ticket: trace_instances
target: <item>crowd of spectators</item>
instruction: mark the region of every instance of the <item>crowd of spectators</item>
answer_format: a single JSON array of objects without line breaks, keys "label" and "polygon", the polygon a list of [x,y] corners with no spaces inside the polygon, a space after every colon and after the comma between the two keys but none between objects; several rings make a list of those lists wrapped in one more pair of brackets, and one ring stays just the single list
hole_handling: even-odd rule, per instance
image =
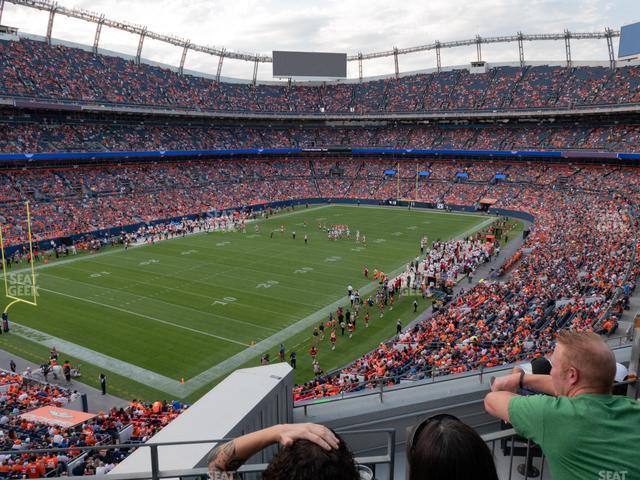
[{"label": "crowd of spectators", "polygon": [[55,385],[33,382],[18,374],[0,371],[0,425],[5,425],[9,423],[9,416],[14,416],[22,413],[28,410],[54,404],[60,406],[68,403],[73,392]]},{"label": "crowd of spectators", "polygon": [[[638,225],[633,205],[638,199],[628,201],[617,195],[607,196],[575,190],[569,191],[549,187],[536,189],[522,188],[514,198],[499,197],[501,207],[528,212],[536,216],[535,226],[518,253],[518,262],[507,261],[512,268],[504,277],[482,282],[460,295],[444,309],[344,368],[296,390],[296,400],[321,397],[377,386],[381,382],[390,386],[406,380],[414,380],[514,362],[551,351],[557,333],[563,329],[592,330],[607,334],[615,327],[640,274],[640,265],[636,262]],[[624,292],[615,302],[606,323],[600,323],[617,290]]]},{"label": "crowd of spectators", "polygon": [[[281,158],[268,160],[186,161],[175,163],[151,163],[0,171],[0,218],[6,245],[25,243],[27,235],[23,202],[30,201],[33,239],[40,241],[140,223],[275,201],[311,198],[351,198],[382,200],[399,197],[434,203],[473,205],[486,197],[496,199],[498,207],[513,207],[530,193],[539,195],[551,188],[566,186],[597,192],[623,191],[632,195],[639,193],[640,185],[636,169],[630,167],[527,164],[490,162],[403,160],[400,165],[387,159],[367,158],[301,160]],[[429,171],[431,176],[415,179],[416,171]],[[507,175],[506,180],[495,180],[497,173]],[[388,169],[397,169],[397,175],[385,175]],[[468,176],[462,181],[457,173],[463,173]]]},{"label": "crowd of spectators", "polygon": [[[107,412],[101,412],[90,420],[73,427],[61,427],[25,419],[19,415],[44,406],[65,407],[79,398],[77,391],[34,380],[29,369],[22,374],[0,370],[0,450],[13,452],[0,457],[0,478],[36,478],[55,473],[59,475],[67,472],[67,465],[83,453],[73,447],[107,445],[128,440],[132,443],[144,442],[178,416],[188,406],[176,401],[169,403],[165,401],[150,403],[134,400],[126,407],[112,408]],[[90,454],[75,466],[72,473],[78,475],[106,473],[130,453],[130,449],[123,448],[114,450],[100,450]],[[72,448],[68,451],[38,455],[20,453],[27,449]],[[120,437],[124,432],[131,433],[127,438]]]},{"label": "crowd of spectators", "polygon": [[[464,371],[474,367],[512,361],[533,351],[540,351],[551,345],[554,333],[559,327],[593,328],[619,286],[630,294],[633,284],[619,284],[629,264],[636,227],[626,202],[616,192],[637,200],[640,189],[640,179],[635,169],[610,166],[561,166],[476,162],[431,162],[413,159],[400,167],[402,192],[412,199],[416,180],[409,173],[421,168],[431,172],[433,178],[418,181],[418,200],[468,205],[484,197],[495,198],[497,207],[529,212],[536,216],[536,227],[518,255],[523,260],[510,271],[508,281],[487,282],[458,298],[455,304],[431,321],[420,325],[342,372],[322,382],[321,394],[349,389],[353,379],[375,380],[381,361],[385,361],[383,380],[393,384],[400,378],[421,378],[437,371]],[[71,211],[71,217],[59,216],[54,223],[76,225],[77,231],[90,231],[94,223],[72,223],[73,218],[101,220],[106,227],[158,216],[194,213],[188,206],[228,207],[277,199],[309,198],[314,196],[382,199],[394,196],[397,182],[383,173],[394,165],[385,159],[328,159],[305,162],[294,160],[206,162],[189,162],[179,165],[138,165],[66,170],[48,170],[10,173],[12,182],[24,199],[35,193],[28,185],[48,185],[50,195],[58,184],[65,187],[49,200],[47,213]],[[73,209],[71,199],[81,181],[96,196],[91,210]],[[159,199],[183,199],[171,211],[153,209],[156,204],[168,205]],[[51,218],[42,217],[35,201],[34,216],[40,226],[53,223]],[[496,182],[490,172],[507,174],[507,181]],[[125,205],[130,216],[118,215],[117,205]],[[465,171],[469,180],[460,183],[455,174]],[[619,314],[624,304],[619,303],[612,311]],[[45,236],[50,231],[36,232]],[[211,201],[200,200],[208,195]]]},{"label": "crowd of spectators", "polygon": [[640,126],[632,123],[565,124],[517,124],[496,126],[484,124],[458,125],[407,125],[385,126],[316,127],[214,125],[206,123],[172,121],[164,123],[147,117],[136,121],[114,117],[110,121],[85,116],[61,117],[21,115],[14,111],[0,109],[0,153],[53,153],[57,152],[162,151],[222,150],[267,148],[370,147],[391,148],[481,150],[577,150],[635,152],[640,151]]},{"label": "crowd of spectators", "polygon": [[455,70],[354,83],[307,85],[277,85],[219,82],[201,76],[181,75],[176,71],[103,54],[94,55],[89,49],[74,48],[22,38],[16,41],[0,41],[0,95],[90,103],[140,105],[160,108],[226,111],[330,113],[358,113],[539,108],[566,108],[585,105],[637,103],[640,98],[640,67],[624,66],[612,70],[602,67],[576,67],[570,68],[546,66],[506,67],[491,68],[485,73],[471,73],[467,70]]}]

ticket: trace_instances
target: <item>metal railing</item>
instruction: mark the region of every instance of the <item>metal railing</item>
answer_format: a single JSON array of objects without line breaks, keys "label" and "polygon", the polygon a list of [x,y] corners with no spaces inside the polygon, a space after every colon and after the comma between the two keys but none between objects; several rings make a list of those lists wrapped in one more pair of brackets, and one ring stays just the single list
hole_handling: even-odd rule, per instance
[{"label": "metal railing", "polygon": [[[84,454],[97,451],[148,448],[150,453],[148,469],[142,472],[126,473],[110,473],[108,478],[115,480],[158,480],[168,478],[176,478],[207,479],[211,478],[207,467],[166,470],[160,470],[160,448],[176,446],[210,444],[212,450],[217,443],[233,440],[231,438],[139,444],[125,444],[61,448],[1,451],[0,456],[9,455],[41,454],[57,452],[63,453],[80,451]],[[540,447],[531,441],[518,435],[513,428],[486,434],[481,436],[491,451],[501,480],[543,478],[547,466],[545,456]],[[385,439],[385,452],[378,455],[355,456],[356,464],[370,467],[374,474],[374,478],[378,480],[386,479],[393,480],[395,475],[396,429],[384,429],[353,430],[339,431],[340,435],[344,437],[359,435],[383,435]],[[242,474],[259,473],[264,471],[268,465],[264,463],[244,464],[237,472]],[[380,477],[375,473],[378,466],[384,466],[386,475]],[[62,478],[57,474],[64,473],[60,470],[54,473],[50,472],[46,478]],[[90,475],[82,477],[89,479],[103,479],[105,475]],[[514,466],[516,458],[522,458],[525,462]],[[630,384],[638,382],[634,381],[621,382],[621,384]],[[514,477],[514,471],[519,474]]]},{"label": "metal railing", "polygon": [[[499,475],[502,480],[511,480],[514,476],[514,459],[517,457],[524,457],[524,463],[516,466],[515,472],[519,474],[515,477],[519,480],[527,480],[533,478],[538,478],[543,479],[546,462],[546,458],[540,447],[529,440],[519,436],[511,427],[510,429],[488,434],[482,435],[482,439],[487,443],[493,455]],[[502,450],[503,456],[509,456],[507,467],[497,454],[496,444],[498,444],[498,448]],[[540,458],[540,468],[533,465],[534,458]],[[508,476],[501,475],[506,471]]]},{"label": "metal railing", "polygon": [[[384,403],[384,394],[394,391],[406,390],[424,386],[428,384],[441,383],[457,380],[464,378],[478,378],[480,384],[483,384],[484,367],[480,367],[478,371],[461,373],[456,375],[448,373],[447,369],[440,370],[432,369],[432,374],[422,379],[416,380],[410,380],[400,377],[388,377],[353,383],[350,384],[351,387],[356,388],[362,387],[362,390],[356,391],[352,390],[348,391],[343,390],[337,395],[297,401],[292,408],[297,409],[303,408],[305,417],[308,413],[308,407],[315,405],[330,403],[345,400],[358,399],[371,396],[379,396],[380,403]],[[513,365],[496,367],[491,369],[492,372],[499,372],[513,368]],[[388,386],[389,381],[398,382]],[[398,383],[402,381],[404,384]]]},{"label": "metal railing", "polygon": [[[183,477],[209,479],[209,472],[207,467],[168,470],[160,470],[160,456],[159,449],[174,446],[210,444],[212,450],[217,443],[233,440],[233,438],[154,443],[135,443],[123,444],[61,448],[18,450],[0,451],[0,457],[14,455],[37,455],[55,453],[81,452],[81,454],[99,451],[112,450],[148,448],[150,453],[149,467],[146,471],[130,473],[109,473],[108,478],[114,480],[157,480],[167,478],[179,478]],[[396,429],[372,429],[370,430],[353,430],[341,431],[340,436],[347,437],[355,435],[384,435],[386,443],[386,450],[382,455],[360,456],[355,457],[356,464],[370,467],[375,474],[377,466],[386,466],[388,480],[394,480],[394,475],[396,444]],[[268,465],[264,463],[244,464],[237,473],[258,473],[264,471]],[[61,469],[52,476],[50,472],[46,479],[61,478],[60,474],[67,473]],[[104,479],[105,475],[89,475],[81,477],[87,479]]]},{"label": "metal railing", "polygon": [[[448,382],[468,378],[477,378],[479,384],[484,384],[484,377],[487,372],[494,374],[510,370],[519,365],[511,362],[487,369],[484,364],[476,365],[477,370],[460,373],[451,373],[450,369],[440,369],[434,368],[423,378],[416,380],[409,380],[401,376],[387,377],[352,383],[349,384],[350,390],[342,390],[338,395],[302,400],[294,403],[293,409],[304,409],[304,416],[308,416],[308,408],[311,406],[372,396],[378,396],[380,403],[384,403],[384,394],[420,387],[431,384]],[[632,343],[632,335],[626,334],[622,336],[604,339],[610,348],[623,348]],[[518,362],[524,362],[534,357],[525,355]],[[394,382],[391,386],[388,382]]]}]

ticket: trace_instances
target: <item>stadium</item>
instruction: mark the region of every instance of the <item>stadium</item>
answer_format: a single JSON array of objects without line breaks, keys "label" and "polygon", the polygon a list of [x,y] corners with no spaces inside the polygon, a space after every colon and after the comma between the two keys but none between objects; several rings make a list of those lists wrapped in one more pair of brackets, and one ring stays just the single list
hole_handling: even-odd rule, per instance
[{"label": "stadium", "polygon": [[[0,243],[4,294],[0,344],[0,478],[111,477],[115,479],[312,478],[640,479],[640,465],[632,452],[639,437],[640,302],[637,295],[640,211],[640,23],[591,31],[481,36],[428,43],[419,46],[351,53],[280,51],[257,54],[199,43],[100,13],[44,0],[0,0]],[[560,44],[561,61],[528,60],[533,44]],[[107,30],[125,34],[136,55],[102,47]],[[94,40],[81,43],[64,38],[70,24],[53,32],[58,22],[72,20]],[[150,40],[175,54],[175,62],[145,58]],[[37,15],[46,20],[46,32],[25,33],[19,21]],[[605,53],[588,61],[573,59],[582,42]],[[369,63],[383,58],[392,66],[381,75],[367,75]],[[512,48],[507,61],[493,62],[489,50],[497,45]],[[462,66],[445,63],[459,48],[472,53]],[[434,55],[435,65],[412,68],[414,55]],[[189,65],[200,54],[214,68],[209,74]],[[235,64],[248,65],[251,74],[239,78]]]}]

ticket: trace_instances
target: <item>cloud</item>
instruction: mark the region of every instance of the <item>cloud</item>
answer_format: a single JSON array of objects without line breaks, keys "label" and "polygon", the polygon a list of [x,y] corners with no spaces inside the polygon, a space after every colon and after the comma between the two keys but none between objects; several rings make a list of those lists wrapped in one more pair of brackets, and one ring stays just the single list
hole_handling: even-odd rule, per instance
[{"label": "cloud", "polygon": [[[431,43],[472,38],[478,34],[484,37],[510,35],[517,33],[553,33],[565,31],[601,31],[608,26],[614,28],[640,19],[636,0],[405,0],[398,2],[383,0],[326,0],[320,1],[298,0],[139,0],[58,0],[59,4],[68,7],[78,7],[105,14],[110,18],[146,25],[149,29],[191,40],[196,43],[250,53],[270,54],[273,49],[312,51],[339,51],[353,54],[390,50],[395,46],[402,48]],[[17,26],[23,31],[45,35],[47,14],[6,3],[3,23]],[[94,27],[79,27],[77,23],[62,21],[57,17],[54,35],[67,40],[92,44]],[[525,55],[533,59],[560,59],[564,54],[564,45],[553,42],[525,43]],[[104,29],[101,46],[130,54],[135,53],[137,42],[135,36],[111,32]],[[143,53],[156,60],[177,64],[181,53],[177,47],[149,42]],[[411,70],[436,66],[433,51],[399,57],[401,70]],[[517,45],[483,46],[483,56],[489,61],[518,60]],[[443,64],[465,64],[475,58],[475,48],[443,50]],[[606,60],[606,48],[600,48],[597,43],[580,45],[574,40],[575,51],[584,59]],[[364,62],[365,75],[387,74],[393,72],[393,58]],[[250,77],[253,65],[226,59],[223,75]],[[187,67],[192,69],[205,68],[209,73],[216,68],[218,58],[204,59],[190,54],[187,58]],[[259,78],[271,79],[271,65],[260,65]],[[349,65],[349,73],[357,76],[357,66]],[[630,18],[630,12],[636,12],[637,18]]]}]

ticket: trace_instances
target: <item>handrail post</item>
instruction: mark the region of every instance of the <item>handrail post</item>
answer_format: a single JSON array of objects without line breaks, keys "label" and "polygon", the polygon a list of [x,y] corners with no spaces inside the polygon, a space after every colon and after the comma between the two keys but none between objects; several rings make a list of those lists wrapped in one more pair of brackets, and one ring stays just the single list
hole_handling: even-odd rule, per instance
[{"label": "handrail post", "polygon": [[[631,348],[631,353],[628,371],[630,375],[636,375],[636,379],[640,371],[640,314],[636,314],[634,321],[634,331],[633,342]],[[628,396],[637,399],[640,391],[637,379],[636,382],[632,384],[628,388]]]},{"label": "handrail post", "polygon": [[394,428],[389,434],[389,452],[390,456],[389,469],[389,480],[394,480],[395,457],[396,435],[396,431]]},{"label": "handrail post", "polygon": [[379,381],[379,391],[380,403],[383,403],[383,382],[381,378]]},{"label": "handrail post", "polygon": [[157,445],[152,444],[150,445],[151,467],[151,475],[152,480],[160,480],[159,471],[158,448]]}]

